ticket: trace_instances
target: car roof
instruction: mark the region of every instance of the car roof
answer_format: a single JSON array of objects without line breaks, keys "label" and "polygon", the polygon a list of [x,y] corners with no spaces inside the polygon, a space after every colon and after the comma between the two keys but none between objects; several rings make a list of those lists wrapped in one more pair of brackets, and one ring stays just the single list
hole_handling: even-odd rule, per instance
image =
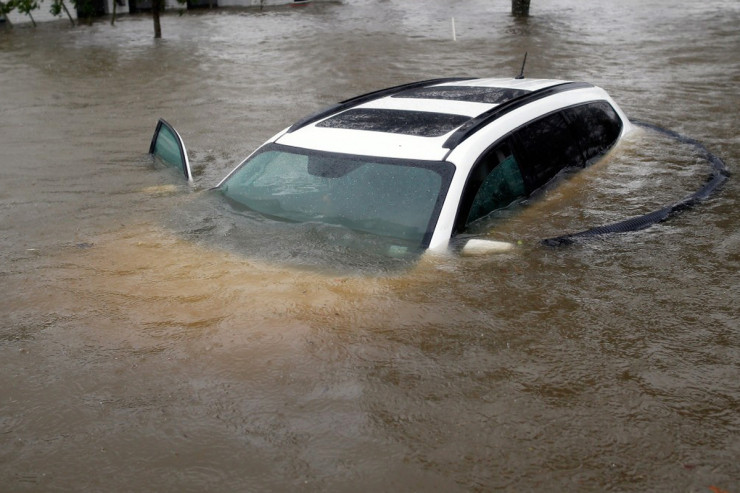
[{"label": "car roof", "polygon": [[593,87],[589,84],[547,79],[436,79],[397,86],[347,100],[300,121],[276,136],[272,141],[285,145],[309,149],[359,155],[441,161],[458,145],[481,128],[504,114],[521,108],[539,100],[562,92]]}]

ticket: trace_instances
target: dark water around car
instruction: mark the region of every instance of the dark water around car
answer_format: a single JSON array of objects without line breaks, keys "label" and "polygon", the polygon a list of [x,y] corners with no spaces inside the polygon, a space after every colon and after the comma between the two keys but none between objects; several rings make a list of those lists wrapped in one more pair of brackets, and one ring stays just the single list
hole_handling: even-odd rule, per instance
[{"label": "dark water around car", "polygon": [[[487,257],[431,256],[399,266],[340,247],[334,230],[259,228],[232,242],[237,223],[225,223],[205,191],[256,146],[292,121],[340,99],[390,85],[439,76],[512,76],[528,50],[527,76],[587,80],[607,89],[630,116],[660,124],[701,140],[736,172],[740,156],[737,116],[740,111],[740,3],[733,1],[533,1],[529,20],[511,19],[507,1],[349,1],[296,8],[168,14],[163,19],[164,40],[153,41],[151,19],[137,16],[71,29],[62,21],[0,33],[0,491],[713,491],[740,492],[740,245],[739,180],[733,176],[720,193],[698,207],[651,229],[558,248],[541,247],[537,239],[637,214],[681,198],[701,185],[709,170],[692,149],[650,132],[637,133],[607,159],[491,227],[488,237],[522,242],[513,253]],[[155,169],[145,152],[159,116],[167,118],[183,135],[198,173],[193,186],[182,184],[167,170]]]}]

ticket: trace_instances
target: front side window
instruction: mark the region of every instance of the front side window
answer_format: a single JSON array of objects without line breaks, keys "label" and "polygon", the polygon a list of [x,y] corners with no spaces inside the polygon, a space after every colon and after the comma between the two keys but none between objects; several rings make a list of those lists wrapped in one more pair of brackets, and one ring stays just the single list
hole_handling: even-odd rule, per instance
[{"label": "front side window", "polygon": [[314,152],[272,144],[253,156],[235,171],[220,187],[221,192],[231,201],[267,216],[298,222],[320,222],[345,226],[355,230],[405,240],[418,246],[427,246],[454,170],[450,163],[392,160]]},{"label": "front side window", "polygon": [[188,181],[192,180],[192,175],[186,151],[182,140],[176,130],[168,123],[164,120],[160,119],[155,130],[150,147],[149,153],[160,159],[167,165],[175,168],[181,171],[185,176]]},{"label": "front side window", "polygon": [[466,225],[486,216],[495,210],[503,208],[509,205],[517,199],[525,195],[524,181],[515,158],[507,144],[497,146],[494,150],[489,152],[472,176],[474,178],[469,185],[472,189],[477,189],[473,198],[468,215]]}]

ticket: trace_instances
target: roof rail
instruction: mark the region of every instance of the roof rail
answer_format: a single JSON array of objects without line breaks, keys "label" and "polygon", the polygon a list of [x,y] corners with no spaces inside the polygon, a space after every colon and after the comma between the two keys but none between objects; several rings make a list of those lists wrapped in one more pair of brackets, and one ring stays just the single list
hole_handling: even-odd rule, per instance
[{"label": "roof rail", "polygon": [[484,126],[492,122],[502,116],[531,102],[562,92],[584,88],[593,87],[593,85],[585,82],[565,82],[533,91],[508,101],[493,108],[469,120],[455,131],[445,142],[441,147],[452,150],[474,133]]},{"label": "roof rail", "polygon": [[286,132],[289,133],[343,110],[360,104],[411,89],[449,82],[455,82],[473,79],[469,77],[459,77],[455,78],[439,78],[420,81],[404,84],[371,92],[348,99],[340,102],[302,119],[292,125]]}]

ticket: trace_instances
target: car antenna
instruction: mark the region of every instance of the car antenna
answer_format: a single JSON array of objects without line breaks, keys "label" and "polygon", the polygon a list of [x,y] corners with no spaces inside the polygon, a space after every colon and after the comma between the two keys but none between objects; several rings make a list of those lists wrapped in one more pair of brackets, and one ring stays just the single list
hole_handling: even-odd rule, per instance
[{"label": "car antenna", "polygon": [[526,62],[527,56],[527,52],[525,52],[525,53],[521,69],[519,75],[514,79],[524,79],[524,70]]}]

